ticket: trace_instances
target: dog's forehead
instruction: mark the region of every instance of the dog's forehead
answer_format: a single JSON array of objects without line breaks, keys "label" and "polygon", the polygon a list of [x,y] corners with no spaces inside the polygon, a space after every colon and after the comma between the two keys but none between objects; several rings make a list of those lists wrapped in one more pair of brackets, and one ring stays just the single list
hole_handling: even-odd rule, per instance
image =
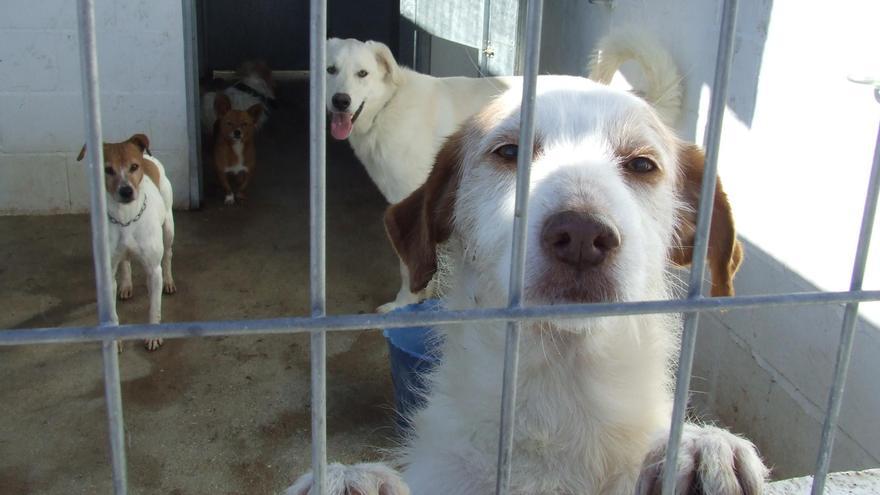
[{"label": "dog's forehead", "polygon": [[[354,39],[339,39],[335,38],[328,41],[327,48],[327,58],[328,64],[359,64],[362,66],[376,66],[378,63],[374,52],[364,42]],[[363,67],[353,69],[358,70]]]},{"label": "dog's forehead", "polygon": [[129,141],[118,143],[104,143],[103,148],[105,164],[112,166],[125,166],[131,163],[143,160],[143,152],[133,143]]},{"label": "dog's forehead", "polygon": [[224,121],[238,123],[244,122],[248,122],[252,120],[250,114],[245,111],[241,110],[231,110],[224,115],[223,118]]},{"label": "dog's forehead", "polygon": [[[648,104],[636,96],[580,77],[558,76],[543,76],[538,80],[535,103],[535,126],[537,135],[548,134],[561,138],[572,139],[583,133],[612,132],[623,124],[643,119],[651,127],[655,127],[656,119]],[[514,87],[503,94],[478,117],[478,125],[489,134],[519,132],[522,87]]]}]

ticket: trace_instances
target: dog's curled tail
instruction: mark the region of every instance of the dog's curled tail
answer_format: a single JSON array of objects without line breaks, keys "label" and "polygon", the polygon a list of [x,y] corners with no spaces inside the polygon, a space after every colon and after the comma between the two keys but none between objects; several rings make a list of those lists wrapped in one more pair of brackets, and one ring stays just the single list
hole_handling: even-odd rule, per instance
[{"label": "dog's curled tail", "polygon": [[644,74],[644,87],[635,87],[634,90],[654,107],[666,124],[675,127],[681,112],[682,98],[681,76],[671,56],[657,41],[633,29],[618,30],[603,37],[594,51],[589,64],[589,79],[608,85],[617,71],[628,61],[633,60],[639,64]]}]

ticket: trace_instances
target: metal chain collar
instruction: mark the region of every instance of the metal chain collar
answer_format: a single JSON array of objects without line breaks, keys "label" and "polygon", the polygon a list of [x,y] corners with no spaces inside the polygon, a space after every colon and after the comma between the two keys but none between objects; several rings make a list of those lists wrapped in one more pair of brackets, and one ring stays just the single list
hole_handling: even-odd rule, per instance
[{"label": "metal chain collar", "polygon": [[147,194],[144,194],[144,199],[141,207],[139,212],[133,219],[129,221],[124,223],[114,218],[108,211],[107,215],[110,222],[114,224],[118,225],[122,227],[126,227],[139,220],[144,212],[146,208],[147,202]]}]

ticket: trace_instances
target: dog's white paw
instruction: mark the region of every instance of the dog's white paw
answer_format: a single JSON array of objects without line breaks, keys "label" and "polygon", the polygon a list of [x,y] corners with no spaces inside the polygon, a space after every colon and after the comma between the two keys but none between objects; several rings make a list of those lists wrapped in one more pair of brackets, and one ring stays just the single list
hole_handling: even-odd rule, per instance
[{"label": "dog's white paw", "polygon": [[[768,473],[753,444],[749,441],[717,427],[686,424],[683,432],[678,456],[676,482],[676,493],[702,493],[716,495],[761,495]],[[667,437],[658,440],[645,458],[636,488],[636,495],[650,495],[660,492],[665,459]]]},{"label": "dog's white paw", "polygon": [[413,294],[408,292],[404,293],[402,292],[397,295],[396,300],[380,305],[376,310],[376,312],[382,314],[387,313],[396,309],[404,307],[411,304],[415,304],[421,302],[420,294]]},{"label": "dog's white paw", "polygon": [[227,205],[232,205],[235,203],[235,199],[234,195],[230,193],[225,196],[224,200],[224,204]]},{"label": "dog's white paw", "polygon": [[383,304],[376,308],[376,312],[382,314],[390,312],[394,310],[402,307],[407,304],[399,303],[397,301],[394,301]]},{"label": "dog's white paw", "polygon": [[149,351],[154,351],[159,349],[163,343],[162,337],[157,339],[145,339],[144,342],[145,348]]},{"label": "dog's white paw", "polygon": [[118,288],[117,293],[119,300],[126,300],[131,298],[133,294],[133,287],[130,285],[123,285]]},{"label": "dog's white paw", "polygon": [[[397,472],[383,464],[377,463],[366,463],[349,466],[337,463],[327,465],[326,480],[326,495],[409,495],[410,491]],[[313,479],[311,473],[307,473],[299,478],[285,493],[285,495],[314,495],[312,491]]]}]

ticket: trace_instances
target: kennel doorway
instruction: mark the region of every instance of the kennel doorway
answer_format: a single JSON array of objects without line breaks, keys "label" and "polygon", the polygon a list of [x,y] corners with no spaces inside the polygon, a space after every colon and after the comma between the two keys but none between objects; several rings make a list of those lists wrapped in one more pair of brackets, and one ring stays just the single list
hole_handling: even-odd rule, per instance
[{"label": "kennel doorway", "polygon": [[[271,68],[277,84],[278,102],[286,108],[272,114],[288,121],[283,129],[268,129],[276,133],[270,140],[279,141],[284,133],[306,132],[308,89],[306,81],[309,67],[309,1],[260,0],[251,2],[228,0],[189,0],[184,3],[183,19],[185,31],[189,119],[190,134],[195,137],[190,154],[190,203],[193,208],[200,207],[216,193],[213,189],[214,173],[209,163],[210,143],[199,143],[205,136],[199,122],[202,92],[223,88],[236,78],[235,71],[245,61],[262,60]],[[378,40],[388,45],[397,54],[399,24],[398,20],[399,0],[341,0],[333,3],[328,16],[328,32],[330,36]],[[280,149],[274,155],[287,154],[290,168],[306,162],[304,143],[291,143],[290,148]],[[288,175],[274,178],[274,182],[295,180]],[[278,196],[278,190],[272,190],[271,194]]]}]

